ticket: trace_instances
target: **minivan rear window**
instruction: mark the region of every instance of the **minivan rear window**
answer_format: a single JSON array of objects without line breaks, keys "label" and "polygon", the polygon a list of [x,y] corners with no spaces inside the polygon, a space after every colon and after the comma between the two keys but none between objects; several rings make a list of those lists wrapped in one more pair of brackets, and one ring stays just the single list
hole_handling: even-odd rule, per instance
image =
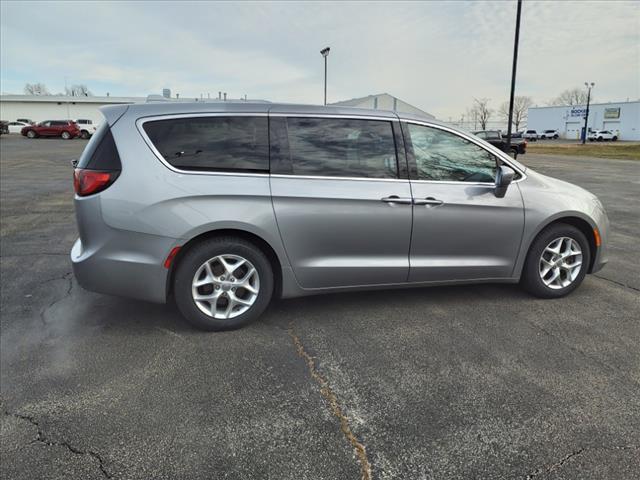
[{"label": "minivan rear window", "polygon": [[165,160],[174,167],[182,170],[205,171],[235,171],[268,172],[269,166],[268,120],[264,117],[238,116],[209,116],[147,121],[142,127],[152,143]]},{"label": "minivan rear window", "polygon": [[287,119],[288,138],[293,175],[381,178],[397,178],[397,163],[394,137],[391,122],[384,121],[342,118],[291,118]]}]

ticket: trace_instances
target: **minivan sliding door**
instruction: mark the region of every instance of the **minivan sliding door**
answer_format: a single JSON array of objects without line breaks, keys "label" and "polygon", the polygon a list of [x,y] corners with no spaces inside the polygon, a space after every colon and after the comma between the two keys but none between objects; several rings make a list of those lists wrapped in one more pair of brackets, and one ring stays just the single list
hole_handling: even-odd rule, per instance
[{"label": "minivan sliding door", "polygon": [[409,268],[408,256],[412,217],[411,192],[405,168],[398,168],[395,143],[402,145],[398,121],[390,119],[374,119],[341,117],[327,118],[298,116],[270,115],[271,171],[271,187],[274,210],[282,239],[297,279],[303,288],[321,288],[346,286],[390,284],[406,282]]}]

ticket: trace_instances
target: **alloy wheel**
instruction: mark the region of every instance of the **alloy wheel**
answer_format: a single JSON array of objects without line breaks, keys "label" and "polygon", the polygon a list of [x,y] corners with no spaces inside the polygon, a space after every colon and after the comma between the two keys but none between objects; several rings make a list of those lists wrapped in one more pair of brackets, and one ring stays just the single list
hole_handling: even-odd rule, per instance
[{"label": "alloy wheel", "polygon": [[560,289],[565,288],[572,284],[578,276],[582,267],[582,250],[577,241],[569,237],[560,237],[549,243],[542,253],[539,264],[539,274],[541,279],[546,286],[552,289]]},{"label": "alloy wheel", "polygon": [[260,281],[258,271],[250,261],[238,255],[227,254],[214,257],[206,261],[197,269],[192,282],[192,296],[196,306],[205,314],[216,319],[228,319],[236,317],[246,312],[255,302],[258,297],[260,286]]}]

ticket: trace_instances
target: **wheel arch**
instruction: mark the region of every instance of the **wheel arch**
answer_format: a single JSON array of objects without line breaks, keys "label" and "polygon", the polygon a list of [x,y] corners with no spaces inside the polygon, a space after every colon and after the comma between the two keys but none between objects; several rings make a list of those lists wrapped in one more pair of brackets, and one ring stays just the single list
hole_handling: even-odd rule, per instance
[{"label": "wheel arch", "polygon": [[254,245],[262,251],[267,257],[272,267],[274,278],[274,298],[278,298],[281,296],[283,283],[282,272],[282,265],[281,261],[272,245],[263,238],[255,233],[236,228],[220,228],[203,232],[193,237],[183,244],[173,260],[167,278],[166,294],[167,298],[172,295],[174,278],[176,266],[188,251],[196,245],[209,239],[224,236],[231,236],[240,238]]},{"label": "wheel arch", "polygon": [[[587,272],[588,273],[592,272],[597,252],[596,240],[594,230],[596,227],[595,222],[580,215],[573,213],[569,213],[551,218],[547,222],[540,225],[536,232],[532,236],[524,252],[524,258],[525,260],[533,243],[543,231],[553,225],[562,224],[567,224],[573,226],[582,232],[587,240],[589,245],[590,257],[590,261]],[[521,263],[524,265],[524,261]]]}]

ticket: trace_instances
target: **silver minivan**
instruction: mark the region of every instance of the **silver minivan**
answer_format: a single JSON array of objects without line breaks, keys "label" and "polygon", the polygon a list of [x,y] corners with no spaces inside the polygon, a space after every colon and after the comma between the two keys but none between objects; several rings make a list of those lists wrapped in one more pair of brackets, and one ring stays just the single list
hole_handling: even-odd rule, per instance
[{"label": "silver minivan", "polygon": [[422,117],[377,110],[256,103],[167,103],[104,106],[104,120],[86,147],[74,170],[75,203],[79,237],[70,254],[77,282],[88,290],[158,302],[172,298],[187,320],[201,329],[214,330],[237,328],[259,317],[273,297],[286,298],[319,293],[365,289],[495,282],[519,282],[535,296],[550,298],[565,296],[606,263],[607,217],[598,198],[577,186],[536,173],[476,136]]}]

